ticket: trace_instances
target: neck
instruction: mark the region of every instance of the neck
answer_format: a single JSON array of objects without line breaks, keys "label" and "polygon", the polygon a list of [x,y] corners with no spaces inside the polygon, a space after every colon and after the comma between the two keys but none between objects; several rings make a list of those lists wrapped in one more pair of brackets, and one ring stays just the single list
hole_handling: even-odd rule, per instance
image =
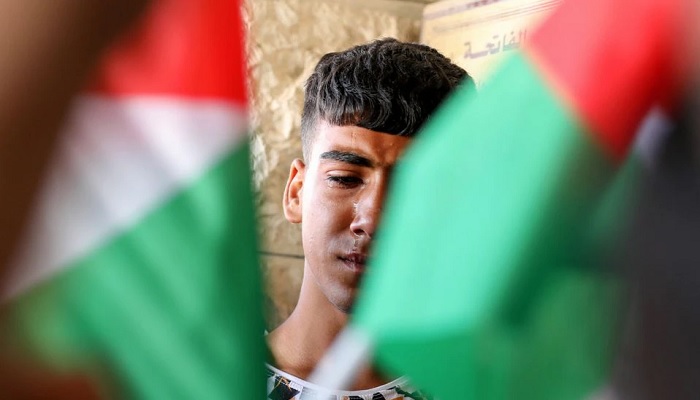
[{"label": "neck", "polygon": [[[268,335],[268,343],[274,359],[273,364],[278,368],[299,378],[306,380],[339,334],[347,324],[349,316],[331,304],[317,285],[309,268],[305,265],[304,277],[297,305],[288,319]],[[354,386],[344,389],[359,390],[380,386],[389,380],[377,373],[372,366],[368,366],[360,371]]]},{"label": "neck", "polygon": [[294,310],[288,319],[268,335],[268,342],[277,367],[302,379],[306,379],[347,323],[348,315],[335,307],[326,297],[314,280],[313,275],[305,265],[304,276],[298,302]]}]

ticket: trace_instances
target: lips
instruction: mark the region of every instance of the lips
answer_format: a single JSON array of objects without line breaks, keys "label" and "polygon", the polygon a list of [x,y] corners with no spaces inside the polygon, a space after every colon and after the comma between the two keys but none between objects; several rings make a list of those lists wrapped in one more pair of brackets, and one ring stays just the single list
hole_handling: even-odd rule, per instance
[{"label": "lips", "polygon": [[359,273],[364,272],[366,266],[367,256],[362,253],[349,253],[345,255],[338,258],[350,269],[354,272]]}]

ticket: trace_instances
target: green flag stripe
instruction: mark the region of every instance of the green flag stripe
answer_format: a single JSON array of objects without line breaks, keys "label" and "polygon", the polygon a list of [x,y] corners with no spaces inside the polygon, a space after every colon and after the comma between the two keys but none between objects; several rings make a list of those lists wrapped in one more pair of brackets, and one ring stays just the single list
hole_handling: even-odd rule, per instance
[{"label": "green flag stripe", "polygon": [[107,366],[117,371],[128,389],[127,397],[212,398],[263,398],[264,372],[244,360],[262,360],[262,336],[263,326],[259,300],[260,282],[257,269],[256,238],[249,177],[248,146],[241,146],[191,186],[173,197],[127,232],[114,239],[66,270],[54,280],[30,292],[19,300],[22,306],[18,315],[28,329],[34,343],[42,346],[42,352],[57,361],[69,359],[67,366],[77,361],[75,354],[107,355]]},{"label": "green flag stripe", "polygon": [[[106,276],[89,278],[95,301],[83,309],[78,322],[85,331],[83,335],[95,341],[94,345],[108,354],[114,354],[124,365],[117,364],[130,381],[140,381],[147,385],[176,382],[183,388],[169,395],[181,398],[196,396],[198,384],[208,387],[207,391],[215,398],[221,398],[224,393],[211,392],[216,389],[217,369],[207,363],[216,359],[188,343],[192,339],[181,335],[178,331],[186,332],[196,328],[183,323],[180,319],[167,314],[170,307],[159,306],[157,299],[137,287],[131,290],[123,290],[131,284],[120,281],[110,280]],[[151,388],[152,394],[166,395],[169,389],[167,385]],[[164,376],[164,381],[150,379],[151,369],[162,370],[157,373]],[[130,321],[128,325],[113,326],[114,321]],[[125,338],[139,338],[127,344],[123,342]],[[105,310],[110,310],[109,316],[105,314]],[[187,389],[195,389],[192,393]],[[125,297],[131,301],[125,302]]]},{"label": "green flag stripe", "polygon": [[[368,326],[394,326],[400,333],[405,313],[398,312],[410,306],[413,315],[425,313],[436,319],[435,312],[444,311],[445,323],[463,324],[475,321],[486,314],[486,310],[468,300],[476,297],[484,299],[502,292],[496,288],[514,265],[510,261],[520,256],[522,249],[528,247],[528,241],[549,203],[571,200],[574,214],[585,203],[582,194],[601,183],[610,171],[607,159],[579,128],[573,116],[561,106],[526,60],[517,55],[475,102],[470,91],[461,91],[451,98],[426,128],[398,171],[382,228],[391,234],[380,237],[375,263],[377,268],[367,281],[367,291],[375,291],[389,280],[400,280],[407,285],[446,298],[463,297],[464,321],[455,321],[449,307],[433,308],[433,303],[442,304],[440,299],[425,300],[419,296],[411,296],[389,303],[397,307],[394,321],[386,321],[383,310],[381,318],[361,301],[357,321]],[[431,265],[456,265],[453,269],[446,268],[423,274],[384,275],[389,269],[383,266],[406,262],[412,264],[415,256]],[[470,275],[470,293],[461,293],[464,280],[454,278]],[[541,223],[561,226],[568,222],[559,215],[554,221],[545,220]],[[406,252],[383,251],[400,245]],[[489,265],[488,272],[475,266]],[[436,163],[435,154],[445,155]],[[560,165],[571,165],[563,171]],[[452,250],[457,243],[459,251]]]},{"label": "green flag stripe", "polygon": [[[590,389],[591,382],[601,377],[607,353],[598,350],[607,337],[608,314],[597,309],[610,298],[610,285],[600,283],[593,271],[580,264],[587,234],[584,222],[592,213],[614,169],[601,149],[592,143],[573,114],[562,106],[526,58],[517,54],[476,98],[466,89],[451,97],[425,128],[397,172],[395,184],[389,198],[370,274],[366,278],[354,323],[376,338],[379,357],[388,365],[415,378],[417,383],[441,398],[546,398],[552,386],[517,386],[530,367],[552,373],[553,381],[561,377],[563,386],[580,395],[582,388]],[[547,329],[562,329],[562,334],[571,334],[572,354],[558,353],[560,342],[544,343]],[[578,375],[559,361],[568,356],[581,357],[581,364],[596,366],[590,374]],[[559,324],[580,328],[566,310],[576,310],[593,331],[571,332]],[[546,353],[541,357],[527,357],[540,350]],[[465,382],[463,387],[455,387],[455,382]]]}]

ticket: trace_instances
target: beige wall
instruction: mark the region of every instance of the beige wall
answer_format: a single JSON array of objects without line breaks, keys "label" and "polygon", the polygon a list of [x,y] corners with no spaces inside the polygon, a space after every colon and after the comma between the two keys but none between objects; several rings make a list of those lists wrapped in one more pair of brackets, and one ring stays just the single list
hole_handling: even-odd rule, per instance
[{"label": "beige wall", "polygon": [[523,46],[538,24],[546,18],[560,2],[559,0],[506,0],[483,2],[471,0],[444,0],[425,6],[421,37],[421,42],[433,47],[469,72],[479,86],[485,81],[498,65]]},{"label": "beige wall", "polygon": [[299,227],[290,224],[285,220],[281,210],[281,198],[291,161],[301,155],[299,132],[300,118],[303,101],[303,84],[318,60],[324,53],[340,50],[381,37],[395,37],[402,40],[418,41],[423,2],[388,0],[246,0],[245,11],[248,33],[249,66],[252,82],[252,136],[255,181],[259,194],[258,207],[262,230],[263,272],[267,288],[268,328],[274,327],[288,316],[296,302],[303,272],[303,261]]}]

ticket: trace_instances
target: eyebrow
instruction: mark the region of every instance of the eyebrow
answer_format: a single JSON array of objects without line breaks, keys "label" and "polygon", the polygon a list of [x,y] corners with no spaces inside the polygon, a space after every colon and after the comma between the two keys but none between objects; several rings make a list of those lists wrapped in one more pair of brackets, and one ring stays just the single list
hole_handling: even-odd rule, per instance
[{"label": "eyebrow", "polygon": [[337,161],[365,167],[373,167],[373,162],[367,158],[351,152],[339,151],[334,150],[332,151],[325,152],[320,155],[320,159],[325,159]]}]

